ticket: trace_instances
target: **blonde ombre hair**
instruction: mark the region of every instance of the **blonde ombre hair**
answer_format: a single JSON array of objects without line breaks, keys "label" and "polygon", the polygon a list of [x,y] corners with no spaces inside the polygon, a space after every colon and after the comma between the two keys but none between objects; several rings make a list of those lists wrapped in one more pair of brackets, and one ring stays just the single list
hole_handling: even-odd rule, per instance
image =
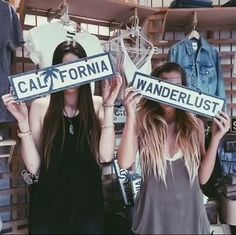
[{"label": "blonde ombre hair", "polygon": [[[163,117],[163,110],[159,103],[147,99],[143,99],[140,103],[139,107],[137,125],[140,154],[140,161],[142,170],[144,177],[153,174],[162,180],[163,180],[166,185],[166,171],[167,167],[166,150],[165,146],[167,138],[167,124]],[[182,151],[183,157],[189,176],[191,182],[193,182],[198,173],[198,169],[200,164],[200,148],[198,131],[199,125],[195,116],[190,113],[176,109],[176,120],[177,136],[174,148]],[[186,76],[184,71],[177,63],[167,62],[153,71],[152,76],[161,78],[161,74],[176,71],[174,72],[179,72],[182,78],[182,84],[186,86]]]}]

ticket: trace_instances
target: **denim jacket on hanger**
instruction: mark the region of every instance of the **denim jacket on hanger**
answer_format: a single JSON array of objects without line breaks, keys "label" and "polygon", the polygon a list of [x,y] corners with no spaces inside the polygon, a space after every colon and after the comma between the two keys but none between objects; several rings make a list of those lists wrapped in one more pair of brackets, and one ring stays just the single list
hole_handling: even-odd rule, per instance
[{"label": "denim jacket on hanger", "polygon": [[169,51],[169,60],[173,62],[179,63],[185,70],[187,75],[187,83],[189,87],[211,95],[213,95],[225,99],[225,88],[219,54],[216,48],[208,43],[201,35],[198,45],[198,49],[194,51],[194,47],[192,44],[192,39],[185,38],[171,47]]}]

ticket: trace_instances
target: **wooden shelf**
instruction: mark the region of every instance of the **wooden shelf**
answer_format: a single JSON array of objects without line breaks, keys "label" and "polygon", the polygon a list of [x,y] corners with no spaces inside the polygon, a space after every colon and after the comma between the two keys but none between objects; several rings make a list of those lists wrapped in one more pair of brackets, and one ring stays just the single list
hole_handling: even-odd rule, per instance
[{"label": "wooden shelf", "polygon": [[195,8],[173,9],[168,9],[165,16],[163,28],[164,32],[175,32],[182,31],[180,32],[191,30],[194,16],[194,12],[196,12],[198,21],[196,29],[200,31],[203,30],[231,30],[236,29],[236,7],[216,7],[214,8]]},{"label": "wooden shelf", "polygon": [[[100,21],[105,21],[113,23],[118,23],[129,20],[130,16],[134,16],[134,9],[137,9],[138,16],[141,22],[149,17],[154,14],[158,12],[157,8],[146,7],[135,4],[127,3],[123,1],[115,0],[67,0],[69,7],[69,13],[70,15],[88,18]],[[43,11],[47,12],[50,8],[52,11],[56,11],[62,0],[22,0],[25,4],[25,10],[26,12],[34,10],[39,11]]]},{"label": "wooden shelf", "polygon": [[10,147],[9,149],[9,153],[0,154],[0,158],[8,158],[8,163],[10,163],[12,158],[13,153],[16,143],[16,141],[12,139],[8,139],[10,140],[1,140],[0,143],[0,147]]}]

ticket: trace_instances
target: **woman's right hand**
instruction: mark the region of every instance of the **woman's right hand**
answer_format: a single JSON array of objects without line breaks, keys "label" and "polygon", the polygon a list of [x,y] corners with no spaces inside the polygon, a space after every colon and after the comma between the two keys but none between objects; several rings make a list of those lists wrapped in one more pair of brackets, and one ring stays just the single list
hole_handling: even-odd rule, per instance
[{"label": "woman's right hand", "polygon": [[129,87],[125,89],[124,98],[123,103],[126,110],[126,113],[127,117],[135,117],[136,113],[136,109],[137,105],[142,97],[142,94],[141,96],[140,91],[133,87]]},{"label": "woman's right hand", "polygon": [[3,95],[2,98],[3,102],[7,109],[16,119],[18,123],[20,123],[26,121],[28,122],[28,109],[25,103],[24,102],[22,103],[16,102],[14,96],[13,97],[12,93],[8,93],[10,94]]}]

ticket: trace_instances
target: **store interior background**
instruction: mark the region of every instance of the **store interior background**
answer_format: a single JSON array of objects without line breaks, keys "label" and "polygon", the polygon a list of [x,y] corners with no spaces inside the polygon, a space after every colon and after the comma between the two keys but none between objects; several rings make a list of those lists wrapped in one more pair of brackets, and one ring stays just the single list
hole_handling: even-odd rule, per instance
[{"label": "store interior background", "polygon": [[[17,141],[13,154],[10,164],[7,158],[0,158],[0,215],[3,221],[2,234],[23,234],[27,233],[27,221],[29,196],[28,189],[21,177],[20,173],[24,168],[21,158],[19,149],[20,143],[16,136],[16,125],[5,125],[0,127],[10,132],[10,137]],[[234,52],[236,51],[236,20],[234,17],[234,28],[222,27],[220,30],[215,29],[210,32],[205,30],[199,32],[203,37],[214,43],[221,55],[221,63],[223,67],[225,82],[225,86],[227,97],[227,111],[229,115],[236,116],[236,77],[233,77]],[[163,39],[163,15],[159,13],[158,17],[152,16],[145,23],[146,30],[147,35],[151,40],[159,49],[159,53],[153,57],[153,65],[167,59],[168,50],[172,43],[180,40],[184,38],[186,34],[184,31],[166,32]],[[122,210],[122,204],[121,195],[116,181],[117,181],[114,170],[108,163],[104,168],[103,178],[105,190],[104,190],[106,201],[107,210],[114,210],[118,212]],[[12,70],[14,74],[30,71],[36,68],[24,48],[18,48],[16,51],[16,58]],[[101,41],[108,40],[113,34],[113,28],[103,25],[90,24],[86,23],[80,23],[82,28],[99,37]],[[163,13],[173,0],[122,0],[125,2],[137,4],[150,7],[163,9]],[[24,31],[43,24],[48,24],[47,17],[35,15],[26,14],[24,24]],[[229,0],[212,0],[215,7],[220,6]],[[117,145],[119,142],[119,135],[117,138]],[[236,17],[236,8],[235,15]]]}]

